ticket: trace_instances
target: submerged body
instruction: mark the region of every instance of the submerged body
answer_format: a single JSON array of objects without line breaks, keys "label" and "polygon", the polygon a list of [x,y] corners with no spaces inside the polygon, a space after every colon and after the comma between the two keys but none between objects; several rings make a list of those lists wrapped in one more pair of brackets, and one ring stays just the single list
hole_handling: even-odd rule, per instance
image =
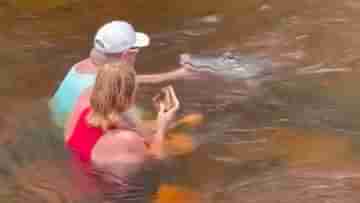
[{"label": "submerged body", "polygon": [[181,54],[179,63],[183,65],[187,65],[192,68],[196,72],[207,72],[212,75],[219,76],[226,80],[244,80],[261,82],[270,78],[270,80],[279,79],[284,78],[280,75],[286,74],[288,70],[295,75],[301,75],[318,74],[336,72],[349,72],[353,70],[349,68],[337,68],[330,65],[320,64],[302,67],[297,67],[293,69],[287,69],[290,67],[294,67],[294,63],[287,61],[278,62],[263,56],[249,55],[243,55],[236,51],[217,51],[201,54],[188,54],[190,53]]},{"label": "submerged body", "polygon": [[243,56],[239,54],[231,52],[227,52],[223,53],[197,54],[182,54],[180,57],[180,64],[188,64],[198,71],[204,72],[208,72],[212,74],[221,76],[225,79],[253,79],[267,75],[271,74],[271,69],[272,63],[269,59],[253,56]]}]

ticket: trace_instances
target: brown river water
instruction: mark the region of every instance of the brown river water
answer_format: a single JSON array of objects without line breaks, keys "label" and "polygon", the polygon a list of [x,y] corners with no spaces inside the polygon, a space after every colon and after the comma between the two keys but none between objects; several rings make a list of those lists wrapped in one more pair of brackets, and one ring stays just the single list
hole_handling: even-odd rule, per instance
[{"label": "brown river water", "polygon": [[[260,55],[282,64],[287,70],[309,70],[319,66],[321,71],[302,75],[290,74],[280,80],[267,81],[256,96],[245,96],[239,93],[243,87],[243,81],[224,81],[220,79],[186,80],[174,82],[174,86],[182,103],[182,112],[202,112],[206,118],[202,126],[191,131],[191,144],[182,140],[175,141],[187,153],[178,153],[165,161],[164,167],[149,174],[154,178],[139,178],[152,195],[147,201],[134,195],[134,202],[218,203],[222,202],[255,203],[360,203],[360,111],[357,105],[360,101],[360,92],[356,90],[360,80],[360,3],[355,0],[311,0],[297,1],[275,0],[194,0],[173,1],[159,0],[149,1],[83,0],[1,0],[0,5],[0,41],[2,46],[0,52],[0,202],[9,203],[107,202],[107,187],[99,185],[91,187],[94,183],[76,169],[63,147],[62,132],[48,120],[47,102],[71,65],[88,56],[93,35],[98,27],[111,19],[125,19],[134,24],[139,31],[147,32],[152,38],[152,45],[140,52],[136,66],[138,73],[155,73],[174,69],[178,62],[178,55],[184,52],[198,53],[204,51],[226,49],[237,50],[247,55]],[[150,107],[150,97],[158,91],[158,86],[140,89],[139,101],[145,106]],[[119,190],[112,188],[114,198]]]}]

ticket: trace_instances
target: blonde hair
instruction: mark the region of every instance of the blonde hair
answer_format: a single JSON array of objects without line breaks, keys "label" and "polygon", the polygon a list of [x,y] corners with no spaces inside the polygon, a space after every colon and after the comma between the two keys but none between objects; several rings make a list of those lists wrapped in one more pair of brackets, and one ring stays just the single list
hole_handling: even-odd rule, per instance
[{"label": "blonde hair", "polygon": [[115,126],[119,122],[121,121],[121,114],[129,109],[133,103],[133,98],[135,97],[136,87],[136,73],[132,65],[121,61],[119,62],[109,63],[99,67],[95,82],[90,99],[90,103],[92,110],[87,118],[89,124],[94,127],[99,127],[105,130]]},{"label": "blonde hair", "polygon": [[90,58],[91,62],[97,66],[102,66],[107,63],[115,63],[121,60],[119,57],[120,56],[115,56],[111,54],[108,54],[102,53],[98,51],[94,48],[90,51]]}]

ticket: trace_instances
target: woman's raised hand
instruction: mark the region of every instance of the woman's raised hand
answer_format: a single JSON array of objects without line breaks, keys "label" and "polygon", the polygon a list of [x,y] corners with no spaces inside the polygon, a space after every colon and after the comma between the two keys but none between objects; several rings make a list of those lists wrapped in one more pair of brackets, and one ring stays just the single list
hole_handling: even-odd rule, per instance
[{"label": "woman's raised hand", "polygon": [[180,106],[179,100],[178,99],[173,88],[173,87],[170,86],[164,89],[165,98],[160,101],[159,102],[159,107],[157,120],[158,124],[158,130],[162,131],[165,133],[171,125],[175,119],[177,111],[179,110]]}]

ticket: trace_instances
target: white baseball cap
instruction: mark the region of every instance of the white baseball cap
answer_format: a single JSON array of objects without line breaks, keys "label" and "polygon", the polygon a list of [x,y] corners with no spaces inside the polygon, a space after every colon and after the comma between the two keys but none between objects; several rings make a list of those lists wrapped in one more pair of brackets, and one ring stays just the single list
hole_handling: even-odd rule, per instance
[{"label": "white baseball cap", "polygon": [[135,31],[132,25],[124,21],[113,21],[106,24],[101,27],[97,32],[94,39],[94,47],[96,50],[106,54],[119,53],[132,47],[147,47],[150,43],[150,38],[146,33],[135,32]]}]

